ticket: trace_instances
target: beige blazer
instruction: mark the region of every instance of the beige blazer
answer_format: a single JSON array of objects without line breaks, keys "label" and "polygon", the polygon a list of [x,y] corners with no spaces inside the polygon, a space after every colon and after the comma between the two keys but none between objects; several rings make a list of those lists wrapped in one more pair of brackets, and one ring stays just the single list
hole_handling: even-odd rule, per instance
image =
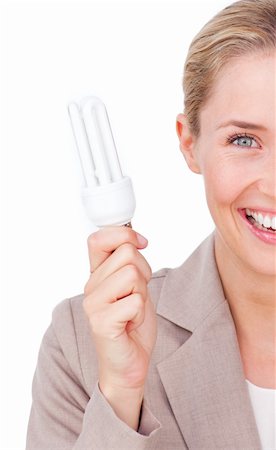
[{"label": "beige blazer", "polygon": [[228,304],[225,298],[214,255],[214,230],[195,250],[183,264],[175,268],[162,268],[153,274],[148,286],[152,301],[156,306],[158,325],[158,334],[149,369],[138,432],[132,429],[118,418],[98,387],[97,360],[87,320],[82,307],[83,294],[64,300],[55,307],[51,323],[42,340],[32,387],[33,402],[29,420],[27,436],[27,450],[112,450],[176,450],[180,449],[203,450],[260,450],[261,445],[243,371],[235,328]]}]

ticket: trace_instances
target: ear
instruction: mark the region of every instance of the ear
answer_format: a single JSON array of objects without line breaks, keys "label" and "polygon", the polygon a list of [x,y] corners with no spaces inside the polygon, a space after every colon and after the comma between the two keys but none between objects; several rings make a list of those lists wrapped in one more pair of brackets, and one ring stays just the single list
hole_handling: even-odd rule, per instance
[{"label": "ear", "polygon": [[199,164],[197,157],[196,146],[196,142],[195,138],[190,131],[188,124],[187,118],[185,114],[182,113],[177,115],[176,120],[176,129],[179,140],[179,147],[184,157],[189,168],[195,173],[200,174],[201,172]]}]

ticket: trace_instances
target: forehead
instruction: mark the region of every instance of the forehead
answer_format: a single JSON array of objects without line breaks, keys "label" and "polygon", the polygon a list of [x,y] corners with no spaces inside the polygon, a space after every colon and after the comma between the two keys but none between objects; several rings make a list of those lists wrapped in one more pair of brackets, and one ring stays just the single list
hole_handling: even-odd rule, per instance
[{"label": "forehead", "polygon": [[215,129],[218,124],[225,120],[233,118],[255,123],[263,123],[270,128],[275,120],[276,86],[276,53],[267,56],[259,54],[247,55],[234,58],[227,63],[219,73],[213,85],[211,94],[205,105],[201,111],[200,116],[202,131],[206,125]]}]

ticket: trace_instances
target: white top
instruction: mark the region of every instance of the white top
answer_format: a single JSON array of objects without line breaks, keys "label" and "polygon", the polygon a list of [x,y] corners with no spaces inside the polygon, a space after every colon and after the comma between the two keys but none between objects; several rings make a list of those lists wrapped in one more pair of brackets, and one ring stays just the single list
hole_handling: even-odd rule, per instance
[{"label": "white top", "polygon": [[246,379],[246,384],[247,384],[254,413],[257,427],[259,434],[263,450],[276,450],[276,389],[265,388],[257,386]]}]

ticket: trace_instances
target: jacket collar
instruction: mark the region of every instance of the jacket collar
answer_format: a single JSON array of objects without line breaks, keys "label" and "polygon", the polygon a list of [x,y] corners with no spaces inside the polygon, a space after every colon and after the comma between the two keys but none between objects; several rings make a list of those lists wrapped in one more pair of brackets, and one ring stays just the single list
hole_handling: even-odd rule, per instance
[{"label": "jacket collar", "polygon": [[175,351],[168,357],[156,365],[169,402],[188,448],[196,450],[203,449],[256,450],[262,448],[259,437],[249,395],[245,381],[234,322],[223,289],[216,263],[214,249],[215,229],[196,249],[182,265],[173,269],[169,269],[165,278],[156,310],[157,314],[170,321],[172,327],[178,326],[192,333],[183,345],[183,339],[176,344]]},{"label": "jacket collar", "polygon": [[173,269],[169,269],[165,278],[157,308],[157,313],[174,323],[192,332],[208,315],[219,303],[225,303],[225,298],[215,259],[214,247],[215,231],[213,231],[195,250],[181,266]]}]

